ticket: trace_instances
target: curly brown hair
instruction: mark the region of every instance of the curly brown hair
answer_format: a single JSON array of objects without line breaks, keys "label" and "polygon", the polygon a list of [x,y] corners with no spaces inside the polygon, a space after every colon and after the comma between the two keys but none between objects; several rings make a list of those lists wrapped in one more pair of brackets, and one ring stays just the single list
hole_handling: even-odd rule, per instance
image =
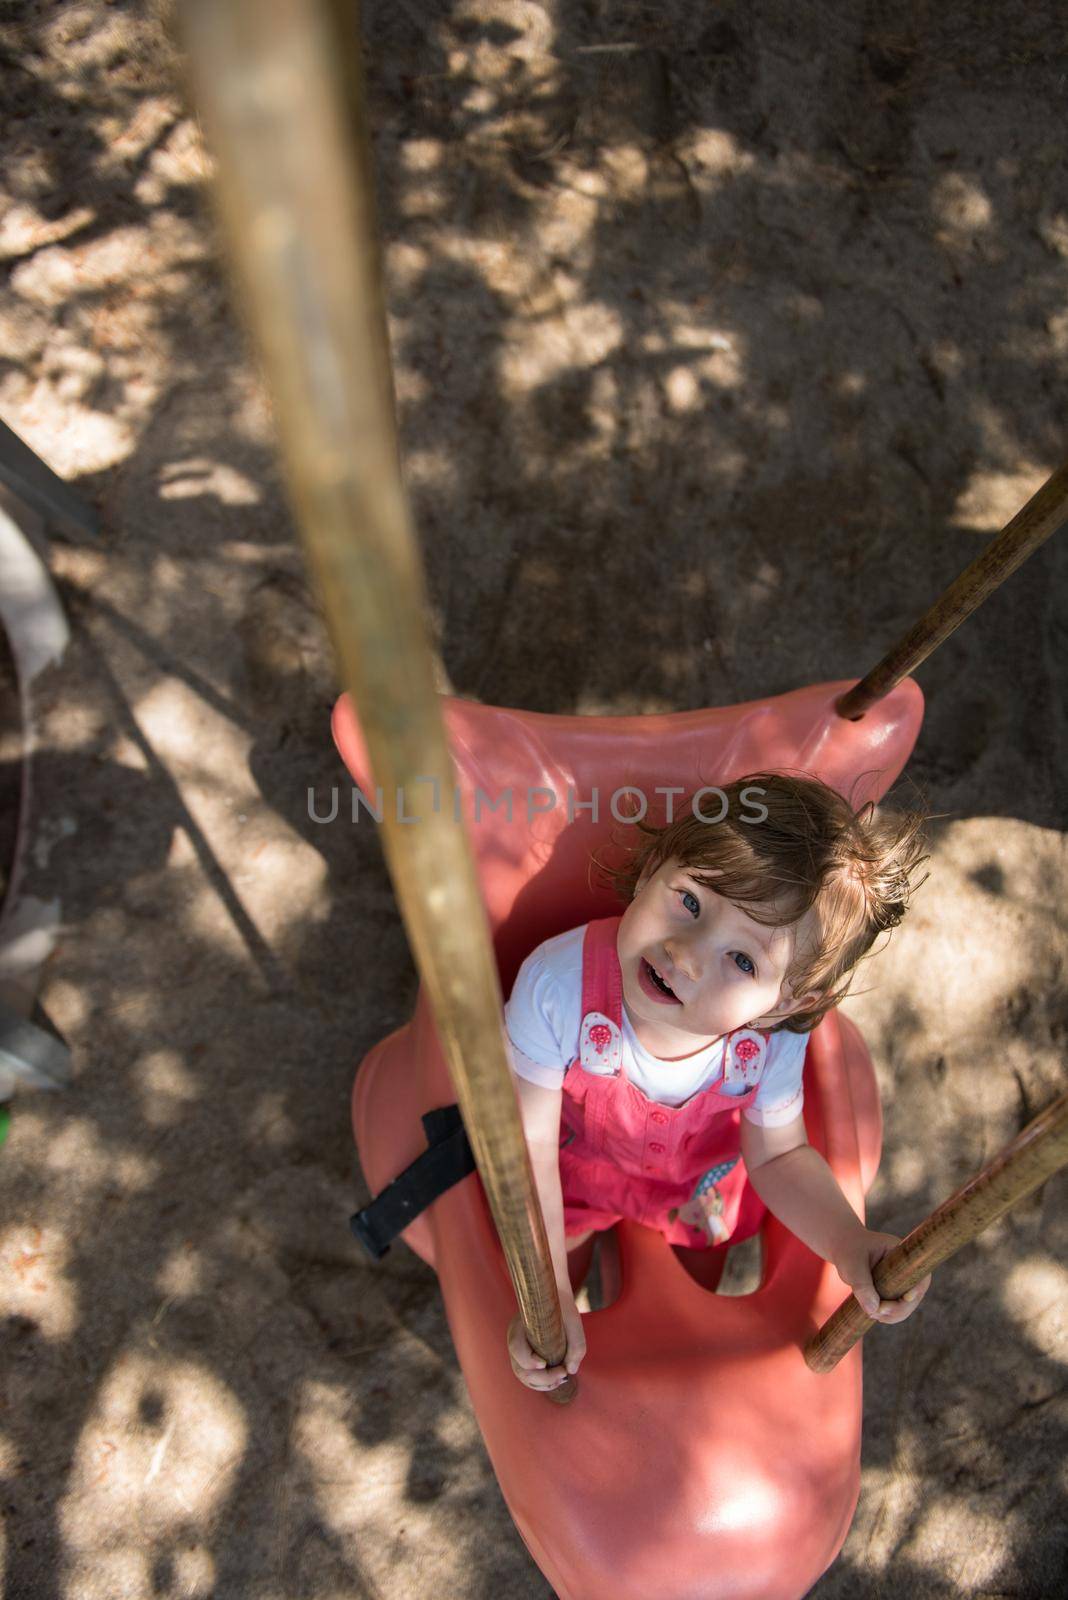
[{"label": "curly brown hair", "polygon": [[[643,869],[655,870],[670,858],[766,926],[789,926],[814,911],[816,935],[807,948],[797,950],[784,978],[787,990],[797,996],[813,992],[820,998],[779,1023],[774,1031],[808,1032],[848,993],[854,970],[880,934],[901,923],[912,893],[928,878],[914,876],[928,856],[923,832],[928,816],[919,810],[877,810],[873,801],[856,810],[842,795],[812,776],[779,771],[751,773],[719,788],[717,803],[701,799],[702,821],[689,798],[673,822],[633,821],[645,838],[631,848],[625,866],[611,867],[593,857],[601,874],[626,902],[633,898]],[[712,821],[713,806],[724,815]]]}]

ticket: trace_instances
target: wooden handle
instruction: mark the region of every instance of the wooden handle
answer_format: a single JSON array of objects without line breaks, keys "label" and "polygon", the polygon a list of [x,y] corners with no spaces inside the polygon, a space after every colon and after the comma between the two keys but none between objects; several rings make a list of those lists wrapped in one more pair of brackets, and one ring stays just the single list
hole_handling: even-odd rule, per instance
[{"label": "wooden handle", "polygon": [[1068,519],[1068,465],[1056,471],[967,569],[961,574],[928,611],[868,674],[837,703],[838,714],[855,720],[904,679]]},{"label": "wooden handle", "polygon": [[286,476],[309,561],[318,581],[344,686],[357,705],[374,774],[386,797],[381,838],[408,938],[429,998],[465,1125],[507,1262],[530,1344],[553,1366],[563,1361],[566,1342],[553,1269],[501,1027],[502,1002],[488,925],[465,827],[455,819],[455,777],[435,685],[422,565],[401,475],[365,113],[359,9],[348,0],[187,0],[182,12],[195,94],[218,166],[217,197],[246,315],[256,338],[273,399]]},{"label": "wooden handle", "polygon": [[[881,1298],[898,1298],[1040,1185],[1068,1161],[1068,1093],[1064,1094],[1026,1127],[984,1170],[967,1182],[880,1261],[873,1272],[873,1283]],[[820,1374],[831,1371],[859,1338],[875,1325],[852,1295],[828,1319],[804,1348],[806,1364]]]}]

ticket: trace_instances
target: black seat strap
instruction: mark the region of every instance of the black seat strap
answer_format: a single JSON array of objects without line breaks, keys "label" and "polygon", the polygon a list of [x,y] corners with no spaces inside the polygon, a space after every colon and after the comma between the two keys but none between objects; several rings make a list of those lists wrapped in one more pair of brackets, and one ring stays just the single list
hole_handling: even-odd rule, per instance
[{"label": "black seat strap", "polygon": [[429,1148],[400,1174],[369,1204],[350,1218],[350,1228],[376,1261],[389,1251],[391,1242],[442,1194],[475,1170],[475,1160],[456,1104],[426,1112],[421,1119]]}]

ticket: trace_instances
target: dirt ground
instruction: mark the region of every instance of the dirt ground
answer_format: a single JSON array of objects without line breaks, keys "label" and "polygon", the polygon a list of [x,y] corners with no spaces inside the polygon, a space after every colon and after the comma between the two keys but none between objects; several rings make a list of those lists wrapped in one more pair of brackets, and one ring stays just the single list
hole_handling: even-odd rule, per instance
[{"label": "dirt ground", "polygon": [[[376,838],[366,828],[312,823],[306,797],[345,780],[328,735],[333,673],[276,465],[269,411],[237,322],[206,201],[206,162],[156,15],[143,4],[88,2],[3,7],[0,415],[101,510],[99,540],[51,536],[50,561],[74,633],[64,661],[40,685],[42,737],[28,894],[62,900],[63,937],[40,979],[41,1006],[74,1049],[76,1081],[64,1094],[21,1093],[0,1158],[0,1472],[7,1515],[1,1566],[10,1600],[296,1600],[531,1600],[550,1594],[506,1514],[470,1409],[432,1273],[402,1246],[374,1267],[349,1237],[346,1218],[364,1196],[347,1120],[350,1079],[365,1049],[408,1016],[417,984]],[[909,3],[374,0],[363,19],[406,478],[423,544],[443,683],[459,695],[554,713],[637,713],[722,704],[861,673],[1066,455],[1068,199],[1063,116],[1068,40],[1059,4]],[[935,814],[930,882],[847,1006],[872,1046],[885,1106],[887,1148],[869,1209],[872,1225],[903,1233],[1063,1089],[1065,1072],[1066,548],[1061,534],[919,671],[929,713],[909,774]],[[867,1342],[862,1496],[852,1530],[818,1600],[967,1596],[1027,1600],[1068,1593],[1065,1176],[942,1270],[917,1317]]]}]

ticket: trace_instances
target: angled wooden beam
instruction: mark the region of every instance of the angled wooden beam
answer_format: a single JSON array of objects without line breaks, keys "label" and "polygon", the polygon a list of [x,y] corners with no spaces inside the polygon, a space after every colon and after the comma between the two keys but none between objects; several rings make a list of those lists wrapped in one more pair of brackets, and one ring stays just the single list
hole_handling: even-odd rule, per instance
[{"label": "angled wooden beam", "polygon": [[[565,1337],[551,1258],[504,1043],[499,980],[466,829],[454,819],[454,773],[434,681],[422,564],[400,471],[367,130],[358,7],[326,0],[187,0],[182,11],[195,96],[218,167],[217,197],[244,310],[255,336],[272,394],[287,480],[310,564],[318,578],[343,684],[357,705],[375,777],[388,798],[380,834],[404,924],[431,1003],[465,1125],[506,1258],[529,1340],[551,1366],[564,1361]],[[571,1378],[550,1396],[564,1402],[576,1392]],[[408,818],[402,826],[393,796],[404,796]]]},{"label": "angled wooden beam", "polygon": [[[874,1286],[882,1298],[898,1298],[1068,1163],[1068,1093],[1064,1094],[1028,1125],[985,1169],[970,1179],[880,1261],[873,1272]],[[805,1361],[812,1370],[822,1373],[830,1372],[859,1338],[877,1324],[861,1308],[855,1296],[848,1297],[805,1346]]]},{"label": "angled wooden beam", "polygon": [[998,535],[960,575],[925,614],[837,704],[840,716],[855,720],[904,680],[1036,550],[1068,520],[1068,465],[1055,472]]}]

